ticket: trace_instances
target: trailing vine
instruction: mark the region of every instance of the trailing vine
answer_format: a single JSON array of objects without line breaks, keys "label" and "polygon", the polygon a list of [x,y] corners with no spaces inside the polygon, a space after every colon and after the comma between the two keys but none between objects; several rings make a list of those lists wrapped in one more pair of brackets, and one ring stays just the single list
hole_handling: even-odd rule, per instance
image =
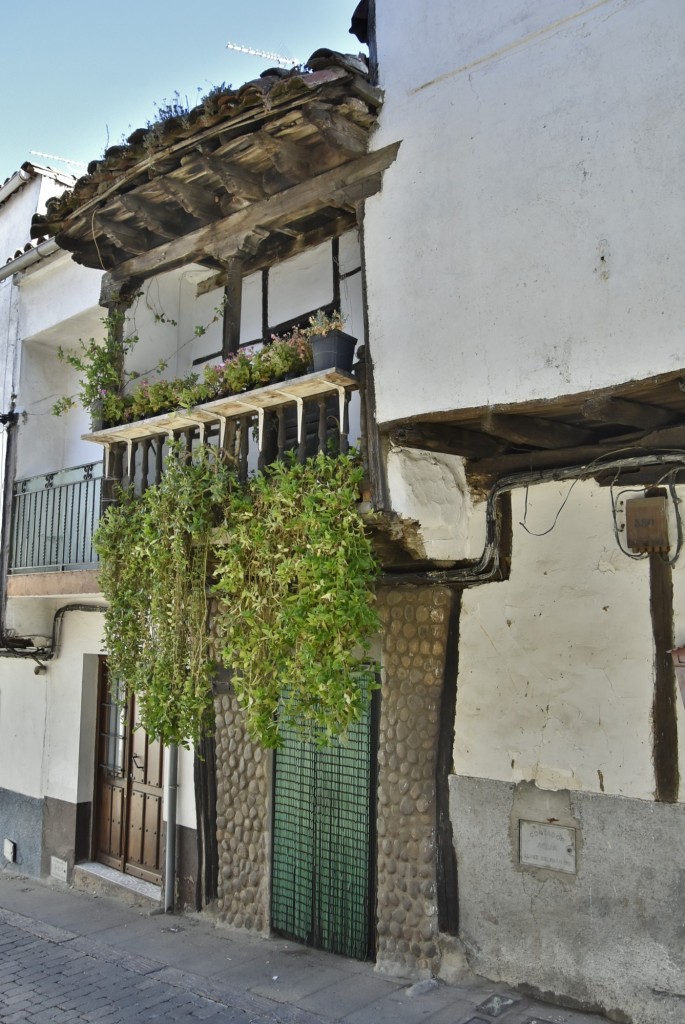
[{"label": "trailing vine", "polygon": [[200,739],[213,724],[210,680],[213,667],[209,649],[206,586],[208,577],[212,531],[224,506],[232,482],[229,474],[205,449],[195,462],[189,462],[177,447],[171,452],[161,484],[148,489],[139,499],[125,492],[117,505],[110,506],[99,525],[94,542],[101,559],[100,586],[109,606],[105,619],[105,639],[113,678],[123,680],[128,694],[135,693],[141,724],[150,735],[159,735],[165,744],[187,745]]},{"label": "trailing vine", "polygon": [[[156,376],[151,380],[124,371],[125,356],[138,341],[137,334],[122,338],[126,317],[124,311],[116,310],[101,320],[107,332],[104,341],[79,341],[79,349],[68,351],[58,348],[58,357],[80,373],[78,398],[83,408],[90,412],[94,423],[101,419],[109,426],[143,419],[157,414],[193,406],[269,384],[291,375],[299,375],[308,371],[312,362],[312,338],[343,327],[346,319],[338,310],[328,314],[319,309],[309,320],[309,326],[296,328],[282,336],[273,334],[265,344],[242,349],[228,356],[221,364],[208,364],[201,374],[192,372],[183,377],[168,379],[161,376],[168,365],[163,359],[155,369]],[[209,323],[194,327],[195,336],[200,337],[225,315],[226,299],[215,308]],[[76,405],[76,395],[61,396],[52,407],[52,413],[59,416]],[[148,304],[156,322],[177,327],[177,322]]]},{"label": "trailing vine", "polygon": [[[368,667],[368,640],[379,628],[372,587],[379,569],[356,507],[363,470],[356,456],[318,456],[301,465],[293,460],[277,462],[242,486],[206,448],[192,462],[175,448],[160,485],[148,488],[140,499],[127,494],[104,515],[94,541],[101,559],[100,585],[109,604],[104,631],[113,677],[121,679],[137,698],[142,727],[167,743],[194,743],[212,727],[212,653],[232,671],[233,686],[252,736],[266,747],[279,746],[286,723],[320,744],[341,736],[363,715],[371,694],[359,674]],[[207,583],[215,598],[215,651],[209,647]]]},{"label": "trailing vine", "polygon": [[334,458],[321,454],[305,463],[278,462],[230,496],[230,515],[218,543],[215,592],[221,598],[217,615],[220,659],[233,670],[233,685],[251,733],[267,747],[280,746],[282,725],[288,724],[320,744],[344,735],[351,724],[360,719],[368,704],[369,694],[358,678],[368,662],[368,641],[379,628],[372,587],[379,568],[356,508],[363,469],[354,455]]},{"label": "trailing vine", "polygon": [[[108,316],[101,318],[106,332],[103,342],[91,337],[87,342],[79,340],[79,349],[68,351],[59,346],[57,354],[59,360],[68,364],[80,374],[78,399],[83,408],[89,411],[94,418],[103,418],[109,421],[117,421],[123,414],[126,404],[123,395],[125,376],[123,371],[125,356],[138,341],[138,335],[122,336],[122,330],[125,323],[125,312],[115,308]],[[61,396],[52,407],[53,415],[60,415],[76,406],[75,395]]]}]

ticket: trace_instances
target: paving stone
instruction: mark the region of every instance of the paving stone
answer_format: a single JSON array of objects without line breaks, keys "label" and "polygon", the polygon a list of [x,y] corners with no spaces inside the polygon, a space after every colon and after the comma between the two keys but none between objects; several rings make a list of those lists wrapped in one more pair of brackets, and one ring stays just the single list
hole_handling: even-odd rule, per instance
[{"label": "paving stone", "polygon": [[[8,893],[8,906],[1,905],[2,939],[0,943],[0,1024],[152,1024],[156,1022],[231,1024],[424,1024],[495,1024],[496,1017],[480,1010],[495,994],[500,999],[509,996],[505,986],[479,979],[462,986],[424,985],[413,988],[414,997],[406,995],[412,983],[377,973],[372,964],[353,962],[278,940],[259,939],[236,931],[215,930],[207,919],[180,918],[179,931],[160,931],[159,918],[130,917],[130,927],[122,925],[122,910],[112,901],[99,901],[97,930],[93,926],[93,904],[79,895],[36,885],[23,894],[16,881],[8,881],[0,870],[0,904]],[[498,1018],[505,1024],[607,1024],[599,1018],[519,999]],[[66,907],[70,929],[59,928],[60,915]]]}]

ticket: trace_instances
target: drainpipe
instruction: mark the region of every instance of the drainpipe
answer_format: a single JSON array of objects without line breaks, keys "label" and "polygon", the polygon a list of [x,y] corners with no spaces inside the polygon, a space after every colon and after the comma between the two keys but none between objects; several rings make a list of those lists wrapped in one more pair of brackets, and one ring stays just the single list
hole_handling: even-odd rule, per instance
[{"label": "drainpipe", "polygon": [[167,814],[165,863],[165,874],[164,907],[165,913],[174,913],[174,895],[176,875],[176,827],[178,780],[178,745],[171,745],[168,749],[168,766],[165,799]]},{"label": "drainpipe", "polygon": [[61,249],[54,238],[49,238],[12,260],[0,268],[0,281],[9,277],[50,256]]},{"label": "drainpipe", "polygon": [[32,178],[35,175],[26,170],[23,167],[8,179],[0,188],[0,204],[6,201],[11,195]]}]

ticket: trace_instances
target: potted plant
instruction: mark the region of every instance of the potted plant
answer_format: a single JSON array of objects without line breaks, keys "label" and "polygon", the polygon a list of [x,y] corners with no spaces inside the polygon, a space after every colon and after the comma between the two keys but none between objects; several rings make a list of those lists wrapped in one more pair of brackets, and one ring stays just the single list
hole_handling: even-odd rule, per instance
[{"label": "potted plant", "polygon": [[346,318],[338,311],[334,311],[330,314],[326,314],[323,310],[319,309],[309,320],[310,325],[306,331],[311,343],[314,371],[336,368],[351,373],[355,346],[357,339],[347,334],[343,330]]}]

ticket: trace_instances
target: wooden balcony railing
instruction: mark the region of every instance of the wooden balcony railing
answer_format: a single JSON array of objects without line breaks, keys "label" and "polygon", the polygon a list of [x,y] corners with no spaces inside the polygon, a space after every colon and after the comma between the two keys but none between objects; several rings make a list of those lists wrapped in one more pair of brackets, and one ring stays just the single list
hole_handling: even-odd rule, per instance
[{"label": "wooden balcony railing", "polygon": [[93,463],[47,474],[17,480],[13,489],[12,529],[9,572],[13,574],[58,571],[92,567],[98,563],[98,557],[92,546],[92,539],[99,520],[101,503],[102,463]]},{"label": "wooden balcony railing", "polygon": [[[161,480],[170,440],[182,441],[190,453],[198,445],[212,445],[222,449],[242,480],[294,449],[300,461],[330,447],[345,453],[349,447],[348,407],[351,393],[359,387],[356,376],[337,370],[325,370],[182,410],[96,431],[83,437],[105,446],[105,474],[109,491],[115,483],[133,487],[139,493]],[[106,492],[105,501],[112,496]]]}]

